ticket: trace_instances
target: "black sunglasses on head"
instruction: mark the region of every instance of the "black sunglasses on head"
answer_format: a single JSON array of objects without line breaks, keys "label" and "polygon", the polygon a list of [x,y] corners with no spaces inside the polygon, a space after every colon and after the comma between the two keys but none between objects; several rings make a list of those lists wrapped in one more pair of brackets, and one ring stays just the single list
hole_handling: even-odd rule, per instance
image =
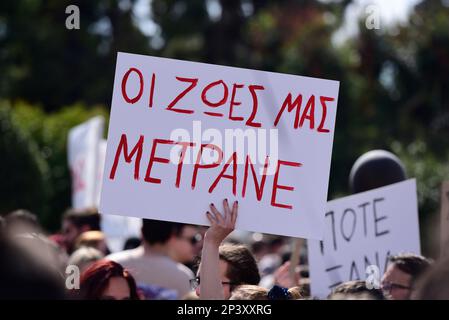
[{"label": "black sunglasses on head", "polygon": [[202,238],[201,234],[198,233],[191,237],[179,237],[179,238],[189,241],[192,245],[196,245],[198,242],[202,240]]}]

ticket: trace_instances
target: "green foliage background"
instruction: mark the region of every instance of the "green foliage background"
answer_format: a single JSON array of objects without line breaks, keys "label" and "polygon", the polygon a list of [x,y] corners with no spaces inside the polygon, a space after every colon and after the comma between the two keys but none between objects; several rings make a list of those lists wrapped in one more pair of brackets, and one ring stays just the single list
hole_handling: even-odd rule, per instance
[{"label": "green foliage background", "polygon": [[1,172],[2,182],[0,192],[0,213],[5,213],[18,208],[30,209],[38,214],[43,225],[48,229],[53,231],[58,230],[60,223],[60,214],[70,206],[71,198],[71,185],[70,174],[67,163],[67,133],[73,127],[96,115],[102,115],[108,120],[108,114],[103,107],[86,108],[82,103],[64,107],[57,111],[50,114],[46,113],[40,107],[32,106],[22,102],[18,102],[12,105],[4,101],[0,105],[0,135]]}]

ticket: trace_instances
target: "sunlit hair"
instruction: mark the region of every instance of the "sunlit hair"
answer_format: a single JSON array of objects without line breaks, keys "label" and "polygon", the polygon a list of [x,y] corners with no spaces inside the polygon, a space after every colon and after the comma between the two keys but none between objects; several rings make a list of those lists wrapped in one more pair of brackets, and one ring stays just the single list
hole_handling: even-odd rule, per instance
[{"label": "sunlit hair", "polygon": [[82,247],[78,249],[70,256],[70,257],[68,261],[68,265],[75,265],[79,267],[81,269],[87,269],[88,265],[89,266],[97,261],[101,260],[104,256],[102,252],[101,252],[97,249],[90,247]]},{"label": "sunlit hair", "polygon": [[[241,285],[236,288],[232,293],[230,300],[269,300],[269,290],[265,288],[255,285]],[[294,287],[289,289],[288,290],[288,297],[284,300],[296,300],[302,298],[298,287]]]},{"label": "sunlit hair", "polygon": [[92,230],[94,231],[88,231],[84,232],[76,238],[75,248],[78,249],[84,246],[85,247],[92,247],[97,248],[100,242],[105,241],[105,236],[103,232],[96,230]]},{"label": "sunlit hair", "polygon": [[334,288],[331,294],[328,295],[328,300],[387,300],[383,293],[381,289],[376,289],[374,288],[370,289],[366,286],[366,282],[361,280],[355,280],[353,281],[349,281],[342,283]]}]

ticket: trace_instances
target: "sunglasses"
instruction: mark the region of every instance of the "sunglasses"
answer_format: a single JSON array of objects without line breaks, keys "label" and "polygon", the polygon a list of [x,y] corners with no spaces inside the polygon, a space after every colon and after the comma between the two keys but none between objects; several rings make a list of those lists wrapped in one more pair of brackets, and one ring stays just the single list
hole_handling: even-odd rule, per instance
[{"label": "sunglasses", "polygon": [[193,245],[196,245],[200,240],[201,242],[202,238],[201,234],[198,233],[191,237],[182,237],[182,236],[178,238],[185,240],[189,242]]},{"label": "sunglasses", "polygon": [[[194,290],[195,290],[199,287],[200,283],[200,277],[195,277],[197,278],[191,279],[189,280],[191,289]],[[222,284],[223,285],[237,285],[237,283],[223,281]]]}]

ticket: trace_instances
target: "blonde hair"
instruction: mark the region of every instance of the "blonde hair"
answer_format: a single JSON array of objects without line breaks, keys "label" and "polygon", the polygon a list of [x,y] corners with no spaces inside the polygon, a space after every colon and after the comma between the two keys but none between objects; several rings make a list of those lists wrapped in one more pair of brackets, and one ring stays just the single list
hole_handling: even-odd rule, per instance
[{"label": "blonde hair", "polygon": [[92,247],[97,248],[100,242],[104,242],[105,240],[105,236],[103,232],[99,231],[87,231],[80,234],[75,243],[75,248],[78,249],[82,247]]},{"label": "blonde hair", "polygon": [[[269,290],[263,287],[255,285],[242,285],[235,288],[229,300],[269,300],[268,296]],[[300,293],[300,287],[293,287],[287,290],[290,295],[289,300],[295,300],[303,298]]]},{"label": "blonde hair", "polygon": [[82,270],[94,262],[98,261],[104,257],[103,253],[96,249],[92,247],[80,247],[82,248],[76,250],[70,257],[68,261],[68,265],[76,265]]},{"label": "blonde hair", "polygon": [[242,285],[234,289],[229,300],[268,300],[268,289],[255,285]]}]

